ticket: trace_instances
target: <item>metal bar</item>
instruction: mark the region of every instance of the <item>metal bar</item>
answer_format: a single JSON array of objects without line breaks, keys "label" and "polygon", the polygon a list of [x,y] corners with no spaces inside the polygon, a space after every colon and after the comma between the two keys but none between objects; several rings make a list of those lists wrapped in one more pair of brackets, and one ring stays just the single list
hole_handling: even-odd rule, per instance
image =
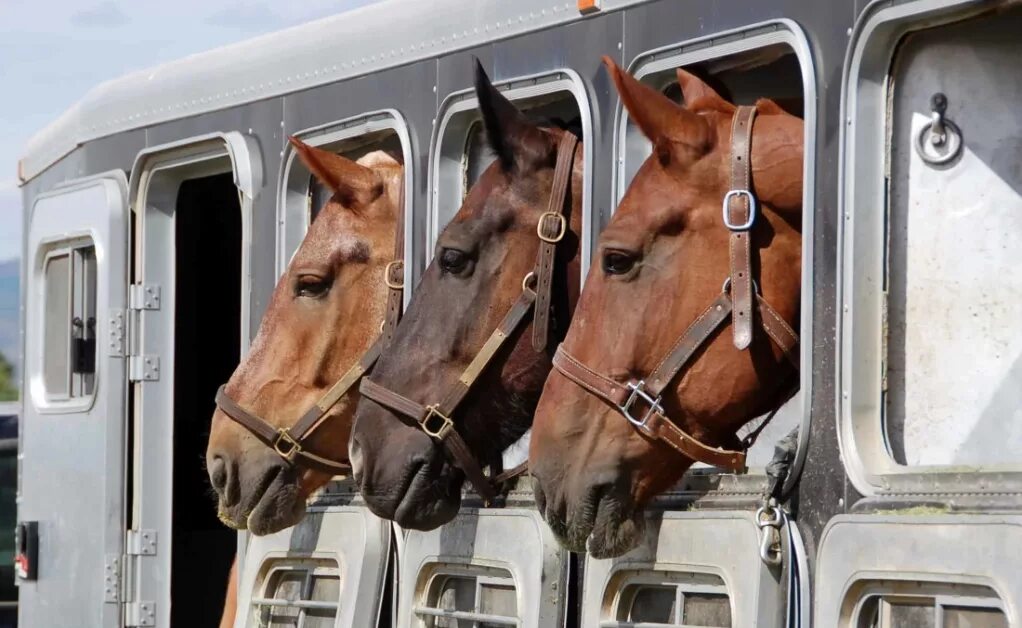
[{"label": "metal bar", "polygon": [[426,615],[436,617],[442,617],[463,620],[473,621],[506,626],[520,626],[520,619],[503,616],[461,611],[446,610],[417,606],[413,608],[413,612],[418,615]]},{"label": "metal bar", "polygon": [[251,601],[251,605],[258,606],[285,607],[304,609],[331,610],[336,611],[339,607],[338,603],[332,602],[305,600],[287,600],[267,598],[255,598]]}]

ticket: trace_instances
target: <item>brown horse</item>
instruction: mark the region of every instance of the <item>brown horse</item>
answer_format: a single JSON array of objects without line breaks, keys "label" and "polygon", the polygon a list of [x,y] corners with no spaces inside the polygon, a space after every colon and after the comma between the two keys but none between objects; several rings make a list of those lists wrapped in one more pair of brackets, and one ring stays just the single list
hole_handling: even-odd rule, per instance
[{"label": "brown horse", "polygon": [[[251,349],[223,390],[231,401],[275,429],[292,427],[368,350],[380,331],[389,296],[384,274],[393,258],[404,168],[395,157],[380,151],[367,154],[356,162],[292,139],[298,157],[333,194],[312,224],[276,288]],[[262,536],[296,524],[304,515],[306,500],[335,474],[304,463],[305,458],[285,459],[289,443],[277,444],[277,451],[218,408],[213,416],[206,461],[211,482],[219,501],[219,516],[226,525]],[[347,463],[347,444],[358,395],[353,386],[351,394],[339,398],[301,445],[304,451],[341,463]]]},{"label": "brown horse", "polygon": [[[455,217],[438,238],[434,259],[417,288],[392,343],[381,356],[370,379],[362,381],[363,400],[357,412],[350,450],[355,476],[370,510],[407,528],[431,529],[451,520],[460,506],[466,454],[483,466],[497,467],[503,450],[521,438],[531,425],[532,413],[551,365],[552,349],[565,332],[578,293],[583,153],[567,130],[535,126],[493,87],[480,66],[476,74],[476,91],[489,142],[497,157],[473,186]],[[551,240],[563,235],[551,256],[550,305],[536,310],[551,314],[547,333],[534,334],[534,324],[525,318],[504,336],[494,333],[537,284],[528,275],[539,268],[536,256],[543,246],[537,230]],[[450,414],[450,425],[434,413],[421,424],[423,404],[437,404],[441,410],[452,392],[465,395]],[[568,190],[545,232],[555,185],[555,171]],[[500,343],[485,369],[468,368],[473,359]],[[445,454],[463,434],[465,446],[453,460]],[[397,393],[406,402],[397,404],[387,390]],[[559,156],[568,160],[566,166],[558,167]],[[368,384],[383,392],[371,395]],[[395,405],[411,409],[394,412]]]},{"label": "brown horse", "polygon": [[[622,554],[639,542],[644,504],[679,480],[696,458],[736,470],[744,468],[744,454],[735,432],[744,424],[783,402],[797,372],[785,361],[797,346],[800,290],[803,123],[767,99],[742,112],[695,76],[681,70],[677,74],[686,105],[682,107],[604,59],[627,113],[652,144],[652,153],[636,174],[598,245],[598,265],[588,275],[577,311],[538,406],[530,446],[530,465],[540,512],[567,547],[603,558]],[[758,200],[759,214],[746,226],[749,208],[727,228],[721,211],[732,212],[725,194],[735,188],[732,172],[750,168],[751,182],[745,185]],[[757,309],[746,311],[730,278],[748,280],[733,246],[751,242],[751,284]],[[741,338],[733,319],[754,315],[750,337]],[[751,151],[742,152],[741,140],[750,133]]]}]

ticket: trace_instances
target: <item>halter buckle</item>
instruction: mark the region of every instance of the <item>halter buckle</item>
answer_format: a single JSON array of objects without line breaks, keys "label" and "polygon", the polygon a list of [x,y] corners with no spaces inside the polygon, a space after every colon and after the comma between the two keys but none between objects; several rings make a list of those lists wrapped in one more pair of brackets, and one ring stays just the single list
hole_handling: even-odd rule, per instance
[{"label": "halter buckle", "polygon": [[[446,436],[453,428],[453,422],[450,418],[439,411],[437,404],[426,407],[428,411],[426,415],[420,422],[421,429],[429,436],[439,441],[444,440]],[[432,419],[437,419],[441,422],[434,430],[430,424]]]},{"label": "halter buckle", "polygon": [[[385,282],[388,288],[396,290],[403,289],[404,285],[403,270],[403,260],[396,260],[388,263],[385,268],[384,277]],[[392,270],[396,267],[400,267],[399,275],[400,279],[398,280],[393,280],[391,276],[392,274]]]},{"label": "halter buckle", "polygon": [[[649,432],[647,424],[651,416],[658,411],[662,414],[661,397],[653,398],[645,391],[645,383],[643,379],[637,382],[628,382],[627,387],[631,392],[624,404],[620,405],[618,409],[628,421],[645,432]],[[641,420],[634,417],[631,413],[632,407],[637,399],[640,399],[649,406]]]},{"label": "halter buckle", "polygon": [[300,443],[293,438],[285,428],[279,428],[277,434],[277,436],[273,443],[273,447],[276,452],[289,463],[293,463],[294,459],[302,450]]},{"label": "halter buckle", "polygon": [[[752,227],[756,219],[757,213],[757,202],[755,197],[751,191],[747,189],[735,189],[727,192],[724,197],[722,204],[722,213],[724,225],[731,231],[747,231]],[[732,199],[739,198],[743,196],[748,199],[748,218],[744,223],[738,224],[732,223],[730,219],[730,203]]]},{"label": "halter buckle", "polygon": [[[556,243],[562,240],[567,230],[567,222],[564,216],[560,213],[547,211],[542,214],[537,225],[537,234],[540,239],[549,243]],[[558,230],[556,236],[545,236],[543,228],[547,217],[554,217],[559,221]]]}]

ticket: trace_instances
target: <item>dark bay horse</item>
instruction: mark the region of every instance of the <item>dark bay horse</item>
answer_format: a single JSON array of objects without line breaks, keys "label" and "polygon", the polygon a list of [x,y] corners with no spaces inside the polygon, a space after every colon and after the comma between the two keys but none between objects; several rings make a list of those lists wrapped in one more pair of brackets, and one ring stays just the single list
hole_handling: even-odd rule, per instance
[{"label": "dark bay horse", "polygon": [[503,450],[517,441],[530,428],[534,408],[551,365],[552,349],[563,335],[578,295],[583,163],[581,147],[570,131],[534,125],[490,83],[482,67],[477,68],[475,87],[489,143],[497,157],[475,183],[455,217],[439,237],[434,258],[416,289],[392,342],[380,357],[372,376],[362,382],[363,400],[357,412],[350,448],[355,477],[370,510],[407,528],[432,529],[452,519],[460,508],[462,484],[467,477],[481,495],[491,490],[479,468],[497,468]]},{"label": "dark bay horse", "polygon": [[[393,308],[395,277],[391,276],[401,265],[394,260],[403,182],[403,165],[394,157],[378,150],[355,161],[292,139],[298,157],[332,195],[312,224],[276,288],[251,349],[218,396],[218,408],[213,415],[206,461],[211,483],[217,495],[219,515],[224,524],[262,536],[296,524],[304,516],[306,500],[348,464],[347,447],[357,396],[359,368],[380,334],[386,311]],[[290,431],[307,416],[316,418],[305,439],[292,439]],[[267,430],[270,438],[259,438],[259,429]],[[343,378],[355,379],[346,388]]]},{"label": "dark bay horse", "polygon": [[797,379],[797,335],[800,301],[801,222],[803,183],[803,122],[766,99],[751,107],[735,107],[693,74],[677,71],[686,106],[680,106],[604,59],[630,117],[652,144],[652,154],[640,167],[601,238],[595,264],[587,277],[576,313],[537,408],[530,445],[530,465],[540,511],[567,548],[601,557],[617,556],[632,548],[640,537],[643,507],[652,497],[673,485],[696,460],[739,472],[744,470],[744,448],[735,435],[741,426],[785,401]]}]

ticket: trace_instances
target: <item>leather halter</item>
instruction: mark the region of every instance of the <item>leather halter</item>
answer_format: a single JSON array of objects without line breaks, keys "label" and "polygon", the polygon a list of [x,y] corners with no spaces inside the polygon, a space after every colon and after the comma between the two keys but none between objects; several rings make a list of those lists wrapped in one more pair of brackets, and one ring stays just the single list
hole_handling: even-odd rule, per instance
[{"label": "leather halter", "polygon": [[290,427],[277,427],[260,417],[246,410],[227,395],[224,384],[218,389],[215,399],[217,405],[224,414],[247,429],[261,441],[273,449],[279,456],[292,465],[298,461],[311,468],[336,475],[348,475],[351,471],[351,465],[320,456],[307,450],[304,445],[317,428],[324,424],[327,414],[342,398],[346,396],[373,366],[384,348],[389,344],[402,313],[404,272],[402,257],[404,240],[404,182],[402,178],[398,202],[399,214],[396,226],[394,258],[385,268],[384,279],[388,289],[387,307],[380,335],[353,366],[348,369],[323,396]]},{"label": "leather halter", "polygon": [[564,213],[577,139],[572,133],[564,132],[558,145],[556,165],[548,208],[537,224],[537,236],[541,239],[535,270],[523,277],[521,294],[457,380],[436,404],[424,405],[365,378],[359,386],[363,396],[398,414],[413,419],[422,431],[443,445],[488,507],[498,494],[494,486],[526,471],[524,464],[490,479],[483,472],[481,466],[457,430],[451,417],[476,381],[499,350],[525,320],[528,313],[533,310],[533,348],[537,351],[544,351],[548,339],[551,293],[556,247],[568,231],[568,220]]},{"label": "leather halter", "polygon": [[798,336],[787,323],[760,295],[751,276],[751,234],[757,215],[757,201],[751,189],[751,133],[756,111],[755,107],[739,106],[733,121],[731,153],[731,190],[724,195],[722,207],[724,225],[730,230],[730,275],[723,284],[720,295],[695,319],[676,341],[670,350],[646,378],[623,384],[590,368],[574,357],[561,345],[554,356],[553,365],[563,375],[588,392],[608,402],[645,436],[664,442],[688,458],[735,472],[746,471],[746,452],[765,423],[761,424],[742,444],[742,450],[729,450],[705,444],[679,427],[667,417],[662,402],[662,393],[692,359],[698,349],[706,343],[730,316],[732,320],[734,346],[739,350],[747,349],[752,339],[754,318],[791,363],[798,369]]}]

